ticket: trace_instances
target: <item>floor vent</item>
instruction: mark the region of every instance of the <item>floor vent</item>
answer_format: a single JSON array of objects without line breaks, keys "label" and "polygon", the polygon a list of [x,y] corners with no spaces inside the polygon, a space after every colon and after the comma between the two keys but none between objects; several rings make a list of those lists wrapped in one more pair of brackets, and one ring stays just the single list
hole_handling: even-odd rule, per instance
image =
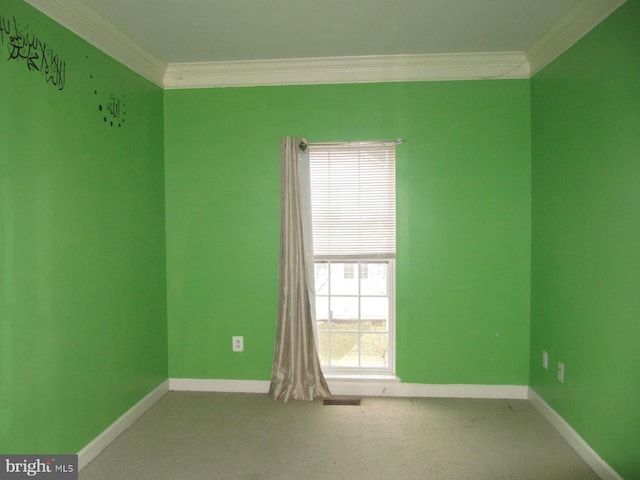
[{"label": "floor vent", "polygon": [[324,398],[323,405],[334,406],[360,406],[362,400],[358,398],[335,398],[325,399]]}]

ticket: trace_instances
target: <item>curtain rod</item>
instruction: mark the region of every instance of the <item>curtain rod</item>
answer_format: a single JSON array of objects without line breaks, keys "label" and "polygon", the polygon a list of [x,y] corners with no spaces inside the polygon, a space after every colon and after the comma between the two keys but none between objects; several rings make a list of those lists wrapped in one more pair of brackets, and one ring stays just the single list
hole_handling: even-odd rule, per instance
[{"label": "curtain rod", "polygon": [[307,145],[316,146],[337,146],[360,145],[373,145],[387,143],[394,143],[397,145],[405,143],[407,139],[401,138],[385,140],[359,141],[333,142],[307,142]]}]

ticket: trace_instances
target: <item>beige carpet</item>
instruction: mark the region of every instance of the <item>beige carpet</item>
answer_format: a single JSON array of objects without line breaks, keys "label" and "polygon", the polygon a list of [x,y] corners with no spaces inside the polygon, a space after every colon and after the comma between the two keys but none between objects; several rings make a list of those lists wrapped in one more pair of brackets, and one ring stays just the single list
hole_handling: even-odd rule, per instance
[{"label": "beige carpet", "polygon": [[280,403],[265,395],[179,392],[170,392],[79,473],[79,480],[193,480],[270,479],[283,480],[346,479],[350,480],[373,479],[493,480],[497,479],[540,480],[596,480],[597,476],[528,401],[503,400],[363,398],[360,406],[323,406],[322,401]]}]

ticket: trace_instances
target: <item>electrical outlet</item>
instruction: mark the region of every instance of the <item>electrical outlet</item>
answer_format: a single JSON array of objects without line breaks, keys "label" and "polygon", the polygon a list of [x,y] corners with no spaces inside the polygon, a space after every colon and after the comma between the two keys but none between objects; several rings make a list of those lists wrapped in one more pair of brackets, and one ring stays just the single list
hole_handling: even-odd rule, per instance
[{"label": "electrical outlet", "polygon": [[244,350],[244,337],[242,336],[233,336],[232,339],[232,351],[235,352],[243,352]]},{"label": "electrical outlet", "polygon": [[558,362],[558,379],[560,383],[564,383],[565,375],[565,367],[564,363],[560,362]]},{"label": "electrical outlet", "polygon": [[542,364],[543,368],[548,370],[549,366],[549,355],[547,351],[543,350],[542,355]]}]

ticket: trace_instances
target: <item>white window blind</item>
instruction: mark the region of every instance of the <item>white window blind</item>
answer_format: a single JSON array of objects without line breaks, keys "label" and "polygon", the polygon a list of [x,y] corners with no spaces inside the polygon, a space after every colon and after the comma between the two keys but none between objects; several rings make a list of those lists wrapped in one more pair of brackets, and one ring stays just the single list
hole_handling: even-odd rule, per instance
[{"label": "white window blind", "polygon": [[395,143],[391,142],[359,144],[309,144],[314,254],[316,258],[330,257],[395,258],[396,237],[395,212]]}]

